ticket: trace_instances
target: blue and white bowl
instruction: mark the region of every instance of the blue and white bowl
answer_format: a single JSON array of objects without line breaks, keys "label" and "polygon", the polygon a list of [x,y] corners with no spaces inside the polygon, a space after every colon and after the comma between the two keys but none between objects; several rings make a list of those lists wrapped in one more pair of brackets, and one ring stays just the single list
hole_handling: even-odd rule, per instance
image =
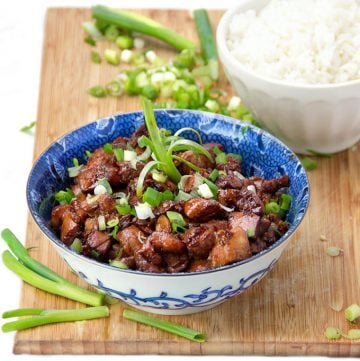
[{"label": "blue and white bowl", "polygon": [[242,171],[245,176],[257,175],[268,179],[288,174],[290,178],[290,193],[293,199],[288,217],[291,226],[284,236],[266,250],[248,259],[216,269],[191,273],[157,274],[116,268],[78,254],[64,245],[49,224],[51,210],[54,204],[53,193],[69,185],[67,168],[71,166],[74,156],[83,162],[85,151],[95,149],[119,136],[130,136],[143,121],[143,112],[119,114],[100,119],[75,130],[63,136],[48,147],[35,163],[29,177],[27,188],[27,199],[31,214],[41,230],[49,239],[59,254],[74,271],[88,283],[129,304],[145,311],[161,314],[188,314],[198,312],[215,307],[229,298],[240,294],[259,281],[273,268],[304,216],[309,204],[309,182],[305,171],[295,154],[281,142],[269,134],[262,130],[228,117],[204,112],[183,110],[156,110],[156,118],[159,126],[175,131],[183,127],[192,127],[199,130],[205,142],[218,142],[223,144],[227,152],[242,154]]}]

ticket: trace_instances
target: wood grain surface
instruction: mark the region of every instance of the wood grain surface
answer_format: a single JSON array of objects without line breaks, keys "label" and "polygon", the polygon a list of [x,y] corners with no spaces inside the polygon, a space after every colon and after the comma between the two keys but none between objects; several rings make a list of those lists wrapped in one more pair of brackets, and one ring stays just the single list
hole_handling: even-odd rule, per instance
[{"label": "wood grain surface", "polygon": [[[324,336],[325,327],[332,325],[348,330],[350,325],[345,322],[342,310],[351,303],[360,303],[360,147],[355,147],[330,158],[321,159],[319,169],[310,173],[311,189],[311,205],[305,219],[275,268],[268,276],[251,289],[211,310],[188,316],[158,316],[206,332],[208,336],[207,342],[199,344],[123,319],[121,315],[124,306],[120,303],[111,307],[111,317],[107,319],[52,325],[18,332],[15,339],[14,352],[36,354],[146,354],[303,355],[360,356],[360,341],[342,340],[330,343]],[[46,21],[34,160],[56,138],[74,128],[105,115],[139,109],[138,99],[130,97],[98,99],[88,96],[85,91],[91,86],[105,83],[113,79],[119,69],[107,64],[95,65],[90,60],[91,47],[84,43],[80,23],[90,18],[90,9],[72,9],[54,8],[48,10]],[[26,245],[39,247],[32,251],[32,255],[59,273],[85,287],[85,283],[77,278],[55,252],[47,239],[40,232],[29,216]],[[167,25],[186,36],[197,40],[193,21],[187,11],[146,10],[141,12]],[[24,284],[21,299],[21,307],[67,308],[84,307],[75,302],[45,293]],[[147,44],[156,48],[158,53],[173,55],[172,50],[158,42],[149,40]],[[326,248],[332,244],[343,249],[341,256],[332,258],[326,254]],[[221,12],[211,12],[214,27],[221,16]],[[98,45],[101,53],[110,44],[102,43]],[[320,241],[320,235],[325,235],[328,241]]]}]

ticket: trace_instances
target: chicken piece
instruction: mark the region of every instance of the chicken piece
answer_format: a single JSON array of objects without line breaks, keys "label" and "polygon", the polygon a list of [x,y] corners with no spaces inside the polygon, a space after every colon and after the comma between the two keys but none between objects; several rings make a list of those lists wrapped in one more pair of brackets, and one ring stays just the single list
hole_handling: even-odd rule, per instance
[{"label": "chicken piece", "polygon": [[264,192],[270,193],[274,193],[280,189],[289,186],[289,179],[288,175],[284,175],[280,177],[275,179],[267,180],[263,180],[261,184],[261,191]]},{"label": "chicken piece", "polygon": [[107,233],[99,231],[93,231],[88,235],[87,240],[87,244],[90,248],[90,249],[94,250],[99,253],[99,256],[102,257],[108,252],[111,246],[111,241],[109,236]]},{"label": "chicken piece", "polygon": [[88,168],[90,168],[103,165],[114,165],[116,160],[116,159],[113,153],[107,153],[104,151],[102,147],[95,150],[89,159],[86,166]]},{"label": "chicken piece", "polygon": [[243,229],[246,232],[251,229],[255,231],[258,227],[260,219],[260,216],[259,216],[255,214],[245,214],[241,212],[232,212],[230,216],[229,222],[230,224],[231,229],[234,230],[239,227]]},{"label": "chicken piece", "polygon": [[[200,168],[205,168],[205,169],[214,167],[214,162],[202,154],[197,154],[191,150],[187,150],[178,154],[178,156],[182,158]],[[178,166],[183,175],[184,174],[188,174],[192,172],[192,170],[187,166],[183,163]]]},{"label": "chicken piece", "polygon": [[90,217],[86,219],[84,225],[84,237],[87,238],[91,232],[92,233],[93,231],[97,231],[99,226],[98,223],[98,219],[96,218],[92,218]]},{"label": "chicken piece", "polygon": [[181,213],[182,213],[183,209],[184,202],[182,201],[174,202],[176,201],[167,200],[162,202],[161,203],[158,207],[154,208],[153,212],[155,216],[158,216],[164,214],[168,211],[175,211]]},{"label": "chicken piece", "polygon": [[147,243],[151,244],[155,251],[161,252],[165,252],[178,254],[183,252],[186,250],[186,246],[182,240],[174,234],[162,232],[154,232],[147,238]]},{"label": "chicken piece", "polygon": [[116,205],[116,203],[114,199],[107,193],[105,194],[100,195],[97,201],[98,202],[101,213],[108,213],[114,210]]},{"label": "chicken piece", "polygon": [[63,217],[66,213],[71,212],[72,212],[73,208],[71,204],[62,204],[64,205],[59,205],[55,206],[52,210],[50,223],[52,227],[57,228],[58,228],[61,226]]},{"label": "chicken piece", "polygon": [[229,155],[227,157],[227,162],[223,164],[224,163],[220,163],[216,165],[216,168],[219,170],[226,171],[224,172],[228,173],[231,171],[236,171],[240,173],[241,173],[241,165],[240,160],[237,159]]},{"label": "chicken piece", "polygon": [[95,188],[97,181],[103,178],[107,179],[111,185],[117,185],[121,183],[122,179],[120,173],[119,175],[119,170],[116,166],[112,165],[104,164],[92,166],[86,166],[80,170],[79,175],[74,179],[80,187],[83,192],[90,192]]},{"label": "chicken piece", "polygon": [[227,235],[226,239],[219,242],[215,245],[210,253],[209,258],[212,268],[215,268],[227,265],[232,263],[238,261],[245,259],[251,256],[250,246],[248,238],[245,232],[242,228],[237,228],[231,232],[227,232]]},{"label": "chicken piece", "polygon": [[228,173],[230,174],[225,175],[221,175],[217,178],[216,183],[217,187],[223,189],[228,190],[229,188],[234,189],[240,189],[242,188],[244,184],[244,180],[242,180],[231,172]]},{"label": "chicken piece", "polygon": [[219,202],[227,207],[235,207],[241,195],[241,191],[238,189],[219,189],[217,197]]},{"label": "chicken piece", "polygon": [[189,258],[187,254],[185,253],[179,254],[167,253],[163,255],[163,261],[166,265],[166,271],[170,273],[180,272],[184,271],[187,267],[189,263]]},{"label": "chicken piece", "polygon": [[220,203],[214,200],[210,199],[197,198],[193,198],[185,202],[184,207],[184,212],[187,217],[191,220],[195,220],[199,222],[203,222],[208,220],[212,218],[220,218],[224,216],[225,210],[221,208]]},{"label": "chicken piece", "polygon": [[123,249],[123,250],[127,256],[133,256],[143,245],[142,240],[141,242],[141,237],[145,237],[142,231],[137,227],[133,225],[130,226],[117,233],[117,239],[120,243]]},{"label": "chicken piece", "polygon": [[252,191],[251,191],[246,188],[242,188],[240,193],[240,197],[237,202],[236,205],[237,209],[245,213],[253,213],[261,216],[263,213],[264,209],[264,205],[263,203],[257,194]]},{"label": "chicken piece", "polygon": [[172,231],[171,224],[167,216],[165,215],[160,215],[160,216],[157,220],[155,228],[156,231],[159,232],[171,233]]},{"label": "chicken piece", "polygon": [[153,246],[148,242],[143,245],[141,249],[136,252],[134,258],[135,258],[136,268],[141,271],[148,272],[153,272],[157,273],[165,271],[162,265],[162,257],[155,251]]},{"label": "chicken piece", "polygon": [[[127,185],[130,181],[139,176],[140,173],[145,164],[138,162],[137,161],[136,168],[135,170],[131,165],[130,162],[124,162],[126,161],[122,162],[117,162],[118,182],[117,184],[122,184]],[[109,179],[110,185],[111,183]]]},{"label": "chicken piece", "polygon": [[187,269],[185,270],[188,272],[196,272],[203,271],[207,270],[211,268],[211,263],[206,259],[207,260],[201,259],[202,260],[198,259],[196,260],[194,260],[189,264]]},{"label": "chicken piece", "polygon": [[120,148],[125,150],[126,148],[127,150],[127,143],[129,142],[129,138],[124,137],[120,136],[119,136],[112,142],[113,148]]},{"label": "chicken piece", "polygon": [[183,241],[186,245],[190,257],[192,257],[196,259],[207,258],[209,254],[215,243],[215,235],[213,227],[200,226],[198,227],[192,227],[186,231],[183,237]]},{"label": "chicken piece", "polygon": [[65,213],[62,217],[61,232],[60,237],[63,243],[67,244],[65,245],[70,245],[74,239],[75,238],[81,234],[81,228],[79,223],[80,221],[79,217],[72,211],[70,211]]}]

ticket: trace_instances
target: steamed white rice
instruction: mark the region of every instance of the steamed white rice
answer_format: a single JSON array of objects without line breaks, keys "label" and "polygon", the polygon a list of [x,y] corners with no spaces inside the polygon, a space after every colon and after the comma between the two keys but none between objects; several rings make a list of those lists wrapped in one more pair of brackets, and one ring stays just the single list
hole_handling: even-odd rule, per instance
[{"label": "steamed white rice", "polygon": [[247,68],[261,75],[293,83],[317,84],[338,83],[360,79],[360,1],[354,0],[273,0],[258,13],[252,10],[235,15],[230,22],[227,37],[227,45],[232,54]]}]

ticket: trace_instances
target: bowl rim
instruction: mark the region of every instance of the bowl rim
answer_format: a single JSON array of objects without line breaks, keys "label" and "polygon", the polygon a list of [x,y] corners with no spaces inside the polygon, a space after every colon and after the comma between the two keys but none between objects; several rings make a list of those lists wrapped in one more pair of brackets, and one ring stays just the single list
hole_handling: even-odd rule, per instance
[{"label": "bowl rim", "polygon": [[33,208],[30,193],[31,188],[30,185],[36,167],[51,148],[74,132],[100,122],[113,118],[128,116],[133,114],[139,115],[144,114],[142,110],[115,113],[89,122],[69,131],[54,140],[42,151],[33,164],[28,176],[26,188],[26,194],[27,204],[31,215],[40,230],[53,244],[72,256],[93,264],[97,266],[122,273],[130,273],[138,276],[161,277],[182,277],[199,276],[210,273],[219,272],[231,269],[256,260],[269,253],[284,243],[297,229],[302,222],[308,210],[310,201],[310,185],[309,178],[301,162],[295,153],[286,145],[273,135],[262,129],[250,124],[228,116],[198,110],[178,109],[170,108],[172,109],[154,109],[155,114],[159,112],[191,113],[199,115],[204,113],[206,117],[216,117],[218,121],[245,126],[252,129],[256,133],[264,135],[281,146],[290,153],[292,158],[296,160],[305,176],[307,188],[307,198],[304,210],[300,218],[296,220],[295,224],[291,224],[289,230],[271,246],[256,254],[246,259],[235,262],[231,264],[208,270],[192,272],[179,272],[171,273],[161,272],[157,273],[147,272],[129,269],[121,269],[85,256],[77,253],[72,250],[57,238],[53,237],[43,219],[37,216],[37,210]]},{"label": "bowl rim", "polygon": [[230,62],[233,67],[244,73],[269,84],[271,86],[281,86],[300,90],[315,91],[328,89],[339,90],[346,87],[360,85],[360,79],[345,81],[347,82],[334,83],[312,84],[293,83],[289,81],[273,78],[266,76],[260,75],[255,71],[244,66],[240,62],[230,51],[227,45],[226,37],[230,20],[236,14],[244,12],[243,7],[257,0],[242,0],[240,5],[238,5],[225,11],[220,20],[216,32],[216,40],[219,54],[223,53],[225,58]]}]

